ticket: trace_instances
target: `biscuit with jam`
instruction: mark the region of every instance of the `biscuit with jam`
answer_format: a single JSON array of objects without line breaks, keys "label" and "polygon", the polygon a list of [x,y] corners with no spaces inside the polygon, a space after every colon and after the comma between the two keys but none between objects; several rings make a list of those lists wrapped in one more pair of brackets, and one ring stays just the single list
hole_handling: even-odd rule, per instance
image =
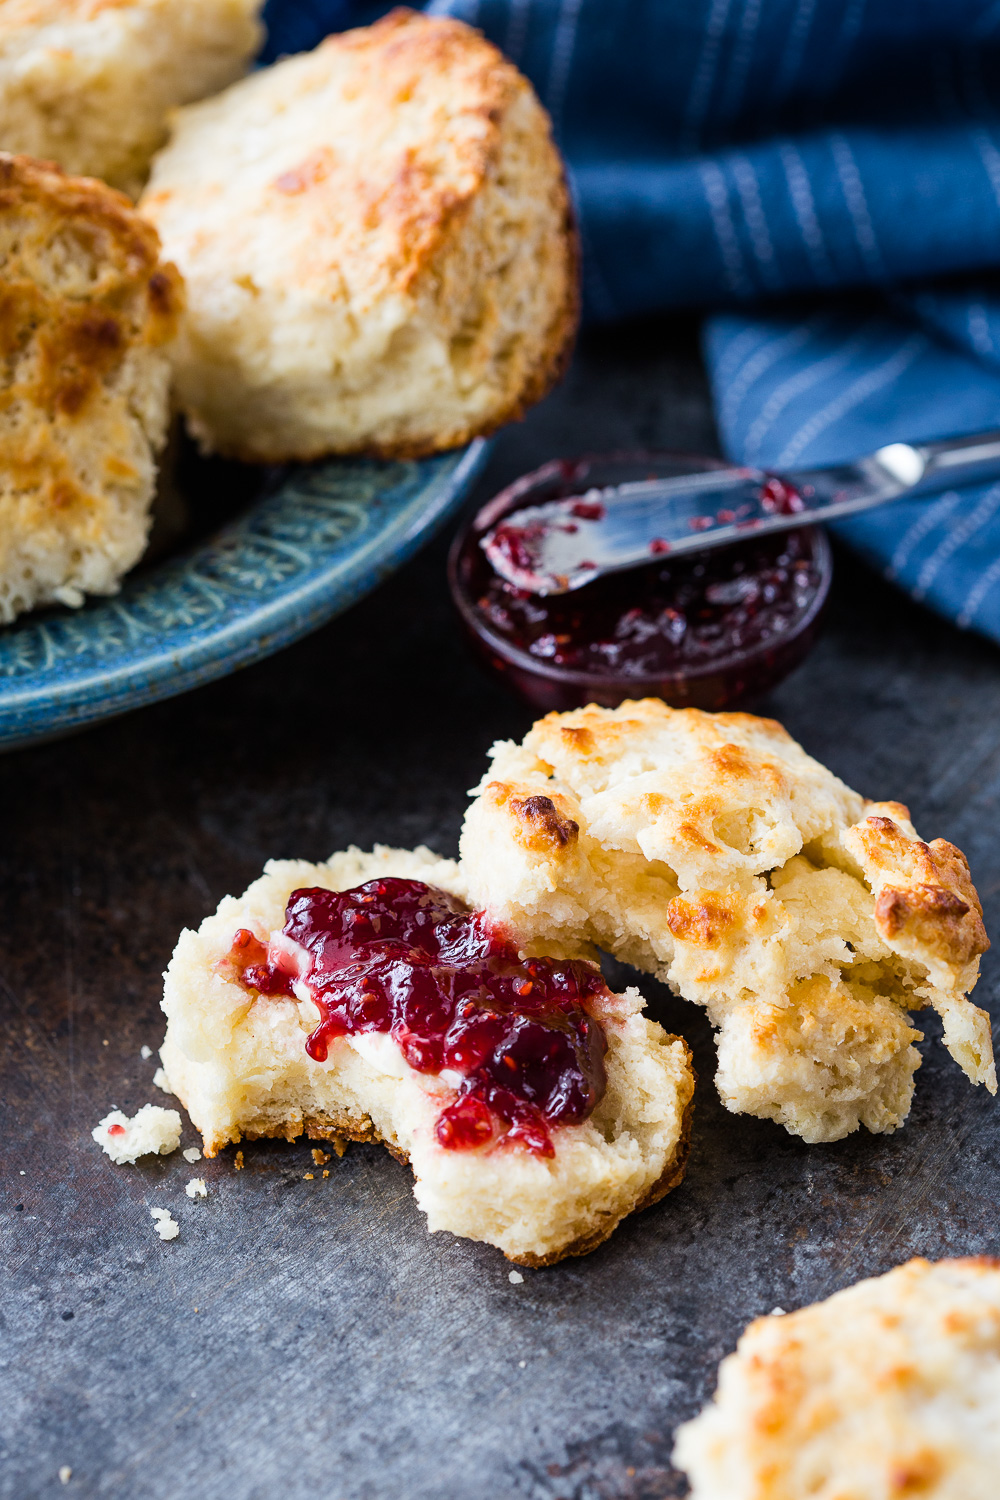
[{"label": "biscuit with jam", "polygon": [[605,1240],[624,1216],[663,1197],[683,1176],[694,1084],[686,1045],[643,1016],[643,999],[634,989],[614,996],[590,962],[526,956],[514,936],[468,908],[459,867],[430,853],[377,849],[369,855],[352,848],[321,865],[274,861],[241,898],[227,898],[196,932],[183,932],[166,974],[163,1006],[169,1022],[161,1056],[170,1087],[185,1105],[210,1157],[230,1142],[267,1136],[383,1142],[415,1172],[415,1197],[431,1228],[489,1242],[518,1264],[537,1266],[587,1252]]}]

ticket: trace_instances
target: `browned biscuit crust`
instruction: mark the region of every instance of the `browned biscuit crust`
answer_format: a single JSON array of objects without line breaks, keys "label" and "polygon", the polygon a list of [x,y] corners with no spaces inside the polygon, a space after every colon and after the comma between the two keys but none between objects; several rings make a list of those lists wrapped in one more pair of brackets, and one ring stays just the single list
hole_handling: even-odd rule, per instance
[{"label": "browned biscuit crust", "polygon": [[[568,182],[545,113],[526,80],[495,46],[463,22],[397,9],[371,26],[331,36],[313,52],[280,62],[206,104],[178,112],[174,139],[158,159],[142,204],[189,280],[191,305],[176,357],[179,400],[200,442],[213,450],[248,462],[309,461],[336,452],[409,459],[458,446],[523,416],[561,378],[570,357],[580,311],[580,247]],[[285,122],[265,166],[243,161],[240,143],[269,116]],[[281,363],[273,369],[263,355],[280,324]],[[391,314],[394,333],[386,344],[375,333]],[[357,160],[343,138],[369,142]],[[302,311],[292,311],[286,292],[294,285]],[[320,374],[315,349],[322,350],[331,372]],[[300,97],[315,101],[311,113],[297,104]]]},{"label": "browned biscuit crust", "polygon": [[[302,1137],[339,1143],[345,1141],[383,1145],[397,1161],[404,1165],[410,1164],[407,1154],[379,1133],[369,1118],[358,1119],[345,1113],[335,1114],[305,1116],[298,1124],[287,1122],[275,1125],[248,1126],[233,1135],[228,1144],[236,1144],[242,1139],[250,1140],[276,1138],[293,1141]],[[660,1177],[630,1212],[636,1213],[659,1202],[683,1180],[690,1151],[690,1138],[693,1118],[696,1077],[689,1048],[683,1043],[691,1076],[691,1095],[684,1109],[680,1136],[673,1156],[665,1167]],[[535,1269],[551,1266],[566,1258],[586,1255],[606,1241],[622,1220],[619,1216],[593,1234],[577,1240],[562,1250],[549,1256],[525,1255],[505,1257],[513,1263]],[[206,1146],[204,1154],[208,1158],[215,1156],[219,1148]],[[671,1035],[666,1040],[683,1042],[682,1038]]]}]

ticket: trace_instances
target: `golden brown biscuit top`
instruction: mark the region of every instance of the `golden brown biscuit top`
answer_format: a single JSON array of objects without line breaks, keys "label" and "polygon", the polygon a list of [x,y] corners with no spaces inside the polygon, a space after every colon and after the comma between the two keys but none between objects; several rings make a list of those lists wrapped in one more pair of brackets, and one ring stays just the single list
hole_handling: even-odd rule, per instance
[{"label": "golden brown biscuit top", "polygon": [[848,1500],[919,1496],[944,1500],[983,1500],[996,1494],[996,1464],[1000,1457],[1000,1261],[984,1256],[931,1263],[920,1258],[795,1313],[758,1319],[742,1335],[736,1353],[723,1362],[715,1402],[679,1432],[675,1459],[692,1477],[695,1500],[798,1500],[806,1494]]},{"label": "golden brown biscuit top", "polygon": [[27,28],[35,28],[60,23],[93,20],[105,11],[136,7],[136,0],[0,0],[0,37],[5,33]]},{"label": "golden brown biscuit top", "polygon": [[327,286],[331,297],[366,307],[388,286],[405,293],[418,278],[455,219],[470,208],[500,150],[502,117],[514,101],[531,93],[530,85],[490,42],[462,23],[398,8],[371,26],[330,36],[311,53],[297,55],[256,73],[218,97],[178,111],[174,139],[155,169],[141,206],[171,241],[197,257],[203,276],[231,259],[232,204],[238,197],[241,214],[266,221],[268,228],[248,276],[258,285]]}]

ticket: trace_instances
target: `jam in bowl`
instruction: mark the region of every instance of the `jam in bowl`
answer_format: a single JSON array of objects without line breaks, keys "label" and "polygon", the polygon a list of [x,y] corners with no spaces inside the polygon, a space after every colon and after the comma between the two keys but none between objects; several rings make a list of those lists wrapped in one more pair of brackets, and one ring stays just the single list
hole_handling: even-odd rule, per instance
[{"label": "jam in bowl", "polygon": [[455,603],[473,647],[486,664],[536,709],[561,710],[591,702],[613,707],[628,698],[656,696],[673,705],[717,710],[749,701],[764,694],[802,661],[816,639],[832,576],[831,548],[822,528],[810,527],[743,540],[713,550],[660,556],[639,567],[601,577],[567,594],[539,596],[520,589],[495,573],[479,542],[504,517],[524,508],[638,479],[668,478],[730,467],[718,460],[658,453],[554,461],[515,482],[484,507],[456,536],[449,558],[449,582]]}]

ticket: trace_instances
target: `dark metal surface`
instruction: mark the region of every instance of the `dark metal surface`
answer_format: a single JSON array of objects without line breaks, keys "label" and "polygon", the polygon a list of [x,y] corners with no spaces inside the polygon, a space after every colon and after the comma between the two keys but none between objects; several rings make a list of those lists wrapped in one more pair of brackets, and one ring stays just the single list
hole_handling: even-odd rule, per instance
[{"label": "dark metal surface", "polygon": [[[669,1461],[672,1428],[700,1405],[745,1321],[777,1305],[790,1309],[912,1255],[1000,1251],[1000,1131],[997,1107],[928,1039],[912,1117],[900,1133],[808,1148],[771,1124],[727,1115],[714,1096],[711,1040],[701,1014],[648,984],[655,1015],[690,1038],[701,1078],[688,1179],[659,1206],[627,1222],[599,1252],[509,1284],[507,1262],[489,1247],[427,1234],[405,1171],[380,1149],[354,1146],[321,1177],[305,1143],[247,1145],[241,1172],[231,1154],[191,1168],[177,1155],[114,1168],[88,1134],[107,1109],[162,1101],[139,1047],[160,1043],[159,978],[181,925],[198,923],[224,893],[242,889],[270,856],[320,857],[351,842],[426,843],[452,854],[466,798],[494,737],[522,735],[531,717],[466,658],[451,615],[438,545],[355,610],[304,643],[235,677],[72,739],[0,760],[0,892],[4,1289],[0,1305],[0,1493],[8,1500],[79,1495],[147,1500],[598,1500],[683,1494]],[[816,654],[766,704],[817,755],[866,794],[909,801],[924,836],[947,836],[968,852],[993,932],[1000,932],[1000,659],[992,648],[921,613],[864,570],[842,559],[829,632]],[[565,388],[500,443],[477,499],[546,457],[617,446],[712,447],[709,411],[690,333],[656,328],[590,337]],[[182,1228],[175,1242],[157,1240],[149,1206],[170,1207]],[[208,1201],[190,1203],[182,1186],[199,1173],[209,1182]],[[999,967],[988,955],[977,999],[992,999]]]}]

